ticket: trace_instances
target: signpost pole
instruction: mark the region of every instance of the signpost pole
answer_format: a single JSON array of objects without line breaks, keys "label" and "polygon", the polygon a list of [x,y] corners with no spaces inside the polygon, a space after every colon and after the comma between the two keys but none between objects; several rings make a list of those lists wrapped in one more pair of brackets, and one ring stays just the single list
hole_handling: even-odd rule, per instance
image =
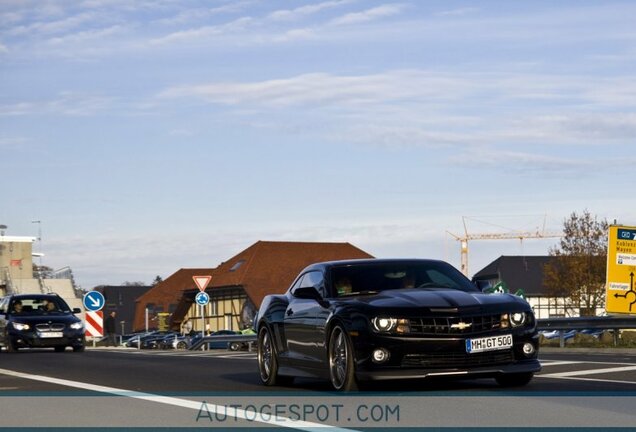
[{"label": "signpost pole", "polygon": [[[201,334],[202,338],[205,337],[205,326],[204,311],[204,307],[203,305],[199,305],[201,318]],[[203,347],[203,350],[205,350],[205,344]]]},{"label": "signpost pole", "polygon": [[[206,330],[204,314],[204,306],[208,304],[209,300],[209,297],[205,291],[205,290],[211,279],[210,275],[198,275],[192,276],[193,281],[200,291],[195,297],[195,301],[199,306],[201,318],[201,334],[202,338],[205,337],[205,330]],[[204,351],[206,345],[204,344],[202,348]]]}]

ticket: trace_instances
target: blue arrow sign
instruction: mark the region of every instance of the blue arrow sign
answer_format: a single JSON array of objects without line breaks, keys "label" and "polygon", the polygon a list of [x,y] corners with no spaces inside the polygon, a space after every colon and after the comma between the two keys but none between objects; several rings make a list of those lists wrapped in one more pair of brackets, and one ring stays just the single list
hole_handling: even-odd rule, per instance
[{"label": "blue arrow sign", "polygon": [[195,302],[199,305],[207,305],[209,302],[209,296],[207,293],[203,292],[199,292],[195,297]]},{"label": "blue arrow sign", "polygon": [[85,309],[89,311],[98,311],[102,309],[105,304],[105,299],[101,292],[95,291],[91,291],[84,295],[83,300],[83,304]]}]

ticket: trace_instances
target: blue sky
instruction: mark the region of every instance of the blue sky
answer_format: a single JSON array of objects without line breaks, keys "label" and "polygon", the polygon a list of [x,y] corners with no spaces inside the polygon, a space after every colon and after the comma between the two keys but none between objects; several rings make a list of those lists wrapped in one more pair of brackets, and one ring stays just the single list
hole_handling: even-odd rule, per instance
[{"label": "blue sky", "polygon": [[[636,133],[636,3],[628,1],[511,2],[507,1],[235,1],[117,0],[53,1],[3,0],[0,4],[0,220],[12,235],[38,235],[35,220],[42,220],[44,263],[56,268],[70,265],[82,287],[166,277],[181,267],[213,267],[258,240],[315,241],[348,241],[375,255],[442,258],[459,267],[459,245],[445,232],[463,233],[463,215],[470,233],[534,230],[545,221],[549,230],[560,230],[564,217],[586,209],[602,218],[636,226],[636,205],[631,197]],[[471,242],[470,251],[471,274],[503,254],[544,254],[557,240]]]}]

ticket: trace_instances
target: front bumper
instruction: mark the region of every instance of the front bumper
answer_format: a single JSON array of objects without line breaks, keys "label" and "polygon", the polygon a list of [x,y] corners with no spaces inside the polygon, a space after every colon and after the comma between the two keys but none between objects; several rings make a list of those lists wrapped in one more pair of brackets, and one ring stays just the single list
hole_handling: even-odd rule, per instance
[{"label": "front bumper", "polygon": [[491,377],[503,374],[524,373],[533,373],[541,371],[541,365],[537,359],[510,364],[489,366],[481,367],[475,367],[467,369],[452,368],[448,369],[381,369],[357,371],[356,375],[358,379],[371,381],[380,380],[409,379],[416,379],[440,376],[461,378],[462,377]]},{"label": "front bumper", "polygon": [[[363,337],[352,337],[355,353],[357,378],[363,380],[411,379],[439,376],[472,376],[496,376],[504,374],[533,373],[540,371],[541,366],[538,360],[538,335],[532,331],[513,332],[513,346],[510,348],[479,353],[466,353],[466,337],[409,337],[378,335]],[[388,360],[381,363],[373,362],[372,357],[373,351],[380,348],[386,350],[389,354]],[[523,345],[531,343],[534,349],[531,354],[524,354]],[[475,337],[498,335],[494,333]]]},{"label": "front bumper", "polygon": [[64,330],[62,337],[53,338],[47,337],[42,337],[37,331],[15,331],[8,333],[15,347],[22,348],[42,348],[62,346],[83,346],[85,343],[85,338],[83,330],[78,331]]}]

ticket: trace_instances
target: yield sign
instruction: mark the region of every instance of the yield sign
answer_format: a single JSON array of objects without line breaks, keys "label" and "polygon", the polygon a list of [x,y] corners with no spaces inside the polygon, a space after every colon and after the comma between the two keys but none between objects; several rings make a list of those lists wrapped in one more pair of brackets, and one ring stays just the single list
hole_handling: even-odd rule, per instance
[{"label": "yield sign", "polygon": [[211,279],[211,275],[208,275],[204,276],[193,276],[193,279],[195,283],[201,292],[204,292]]}]

